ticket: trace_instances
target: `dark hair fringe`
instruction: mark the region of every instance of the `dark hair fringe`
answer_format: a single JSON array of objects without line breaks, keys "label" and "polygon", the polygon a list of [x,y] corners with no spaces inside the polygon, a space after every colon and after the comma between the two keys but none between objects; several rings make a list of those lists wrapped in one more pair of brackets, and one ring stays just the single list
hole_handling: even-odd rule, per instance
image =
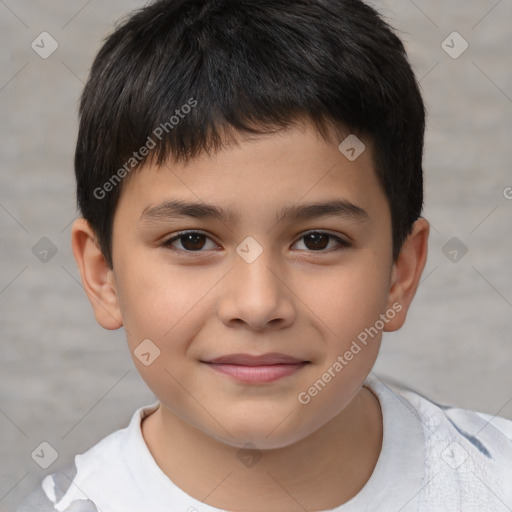
[{"label": "dark hair fringe", "polygon": [[397,257],[402,244],[423,209],[422,153],[425,124],[425,111],[419,88],[402,43],[389,26],[373,8],[358,0],[161,0],[132,13],[106,40],[95,59],[80,103],[80,124],[75,156],[78,207],[95,232],[106,260],[112,267],[112,225],[123,182],[99,200],[94,194],[147,142],[157,128],[171,119],[192,98],[198,104],[163,136],[149,155],[137,164],[138,169],[150,158],[160,165],[170,157],[187,162],[204,151],[212,154],[238,133],[266,133],[279,130],[304,120],[313,122],[326,141],[345,132],[360,134],[372,140],[377,174],[389,201],[393,226],[393,257]]}]

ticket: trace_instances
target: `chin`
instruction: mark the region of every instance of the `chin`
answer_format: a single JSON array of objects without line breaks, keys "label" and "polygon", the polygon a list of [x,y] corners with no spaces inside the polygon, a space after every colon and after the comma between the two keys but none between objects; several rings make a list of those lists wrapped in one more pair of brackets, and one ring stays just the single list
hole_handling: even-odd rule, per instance
[{"label": "chin", "polygon": [[296,443],[303,438],[291,432],[287,435],[286,434],[271,438],[266,436],[268,434],[254,432],[252,433],[248,433],[244,436],[235,436],[232,438],[225,436],[213,436],[216,440],[234,448],[246,450],[254,449],[257,450],[276,450],[285,448]]},{"label": "chin", "polygon": [[216,428],[214,432],[204,430],[202,431],[219,441],[230,446],[242,449],[247,449],[249,445],[261,450],[268,450],[284,448],[300,441],[309,435],[314,429],[308,432],[305,428],[300,429],[296,421],[292,424],[288,421],[290,417],[283,421],[283,415],[275,421],[269,421],[268,418],[262,421],[252,420],[245,420],[239,423],[227,422],[223,424],[230,435],[220,428]]}]

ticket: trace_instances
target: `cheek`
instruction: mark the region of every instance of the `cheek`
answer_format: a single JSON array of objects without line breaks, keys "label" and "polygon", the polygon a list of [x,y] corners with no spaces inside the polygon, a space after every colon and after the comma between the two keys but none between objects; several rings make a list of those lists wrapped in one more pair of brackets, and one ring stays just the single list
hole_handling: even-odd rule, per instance
[{"label": "cheek", "polygon": [[118,294],[121,311],[128,337],[147,337],[162,340],[173,337],[173,333],[181,330],[186,325],[202,298],[215,283],[215,276],[204,274],[193,268],[178,268],[158,262],[146,260],[147,264],[143,267],[139,265],[135,266],[126,265],[122,270],[122,286],[118,287]]},{"label": "cheek", "polygon": [[174,363],[183,361],[186,357],[189,344],[201,326],[197,316],[200,299],[205,293],[199,281],[185,272],[171,272],[169,268],[148,265],[144,268],[125,268],[121,287],[117,289],[126,333],[126,337],[133,361],[139,373],[150,389],[158,396],[181,396],[182,390],[173,377],[181,381],[180,366]]},{"label": "cheek", "polygon": [[329,338],[340,349],[367,328],[373,326],[387,306],[389,287],[389,273],[384,265],[378,264],[371,253],[358,255],[358,260],[325,274],[320,278],[314,279],[316,286],[310,286],[307,295],[309,305],[323,323]]},{"label": "cheek", "polygon": [[324,350],[315,372],[301,390],[299,401],[308,411],[308,418],[314,418],[315,426],[320,426],[343,410],[358,391],[373,366],[378,355],[382,332],[380,320],[382,314],[386,312],[387,300],[388,276],[381,266],[372,261],[365,262],[363,257],[358,264],[343,269],[318,283],[318,288],[308,298],[321,323],[324,334]]}]

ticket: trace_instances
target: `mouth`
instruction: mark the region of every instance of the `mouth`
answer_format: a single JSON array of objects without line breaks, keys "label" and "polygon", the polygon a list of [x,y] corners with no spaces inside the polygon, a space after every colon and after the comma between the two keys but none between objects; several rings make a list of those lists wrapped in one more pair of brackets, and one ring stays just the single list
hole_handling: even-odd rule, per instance
[{"label": "mouth", "polygon": [[283,354],[271,353],[255,356],[248,354],[232,354],[223,356],[210,360],[201,362],[208,365],[212,370],[229,376],[239,381],[252,384],[272,382],[294,374],[311,362]]}]

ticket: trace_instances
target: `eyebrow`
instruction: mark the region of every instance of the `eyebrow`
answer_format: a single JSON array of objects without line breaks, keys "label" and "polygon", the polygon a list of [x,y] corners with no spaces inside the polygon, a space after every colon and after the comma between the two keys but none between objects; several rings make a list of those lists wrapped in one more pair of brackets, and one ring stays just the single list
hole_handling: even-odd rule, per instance
[{"label": "eyebrow", "polygon": [[[140,218],[141,223],[187,217],[199,219],[214,219],[232,223],[236,223],[241,216],[237,211],[202,202],[189,202],[178,200],[169,200],[155,206],[149,206],[144,209]],[[276,222],[281,223],[288,220],[306,220],[329,216],[343,218],[349,218],[358,221],[369,221],[369,216],[365,210],[349,201],[339,199],[330,201],[300,204],[283,207],[276,215]]]}]

